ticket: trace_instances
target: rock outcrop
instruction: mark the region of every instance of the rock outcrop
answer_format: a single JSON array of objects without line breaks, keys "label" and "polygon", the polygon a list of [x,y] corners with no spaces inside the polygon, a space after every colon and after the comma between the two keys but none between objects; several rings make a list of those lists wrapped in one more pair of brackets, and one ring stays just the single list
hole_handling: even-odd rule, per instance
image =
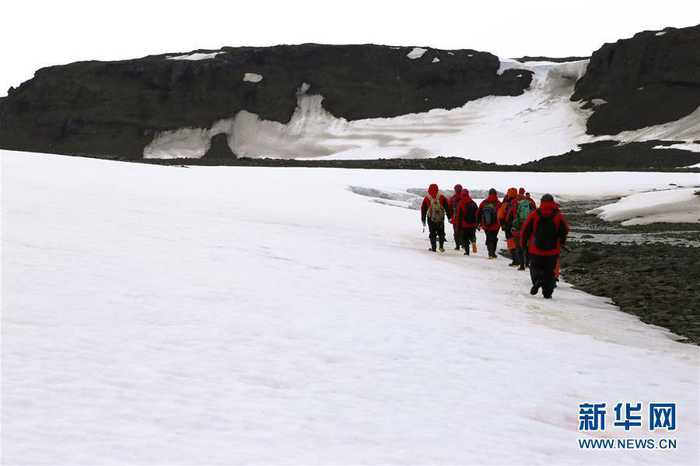
[{"label": "rock outcrop", "polygon": [[610,135],[676,120],[690,114],[700,106],[700,26],[679,29],[669,28],[659,31],[647,31],[639,33],[631,38],[605,44],[592,55],[585,75],[577,82],[572,99],[588,101],[595,111],[587,122],[587,132],[596,135]]},{"label": "rock outcrop", "polygon": [[323,107],[334,115],[351,120],[374,117],[388,117],[440,108],[454,108],[487,95],[519,95],[529,86],[532,77],[529,71],[511,69],[499,74],[500,59],[490,53],[467,50],[445,50],[369,45],[341,46],[307,44],[291,46],[223,48],[218,51],[199,51],[184,55],[159,55],[130,60],[108,62],[90,61],[40,69],[32,79],[9,91],[8,96],[0,101],[0,148],[133,159],[142,158],[144,148],[159,131],[183,128],[208,128],[218,120],[234,116],[243,109],[268,120],[287,123],[296,108],[298,91],[303,86],[306,93],[323,95]]}]

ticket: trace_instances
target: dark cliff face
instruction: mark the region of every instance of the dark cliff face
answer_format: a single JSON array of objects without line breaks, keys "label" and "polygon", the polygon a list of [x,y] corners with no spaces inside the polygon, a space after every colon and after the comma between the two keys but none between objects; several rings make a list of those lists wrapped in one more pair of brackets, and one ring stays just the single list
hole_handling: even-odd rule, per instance
[{"label": "dark cliff face", "polygon": [[[439,108],[454,108],[487,95],[520,95],[530,84],[532,77],[529,71],[510,69],[498,75],[499,59],[492,54],[470,50],[447,51],[428,49],[420,58],[411,59],[406,56],[414,48],[367,45],[337,46],[307,44],[292,46],[224,48],[214,58],[196,61],[167,59],[166,55],[114,62],[81,62],[41,69],[34,78],[9,91],[8,97],[0,100],[0,148],[138,159],[157,131],[187,127],[208,128],[218,119],[234,117],[239,110],[247,110],[269,120],[288,122],[296,107],[297,92],[304,82],[309,85],[307,93],[323,95],[323,107],[336,116],[351,120],[374,117],[387,117]],[[244,73],[255,73],[263,76],[260,82],[243,81]]]},{"label": "dark cliff face", "polygon": [[615,134],[621,131],[635,129],[676,120],[694,111],[700,104],[700,25],[688,28],[676,29],[670,28],[660,32],[647,31],[637,34],[632,38],[604,45],[592,55],[586,74],[577,83],[571,100],[583,100],[604,99],[607,103],[596,106],[594,114],[587,121],[587,132],[593,134]]}]

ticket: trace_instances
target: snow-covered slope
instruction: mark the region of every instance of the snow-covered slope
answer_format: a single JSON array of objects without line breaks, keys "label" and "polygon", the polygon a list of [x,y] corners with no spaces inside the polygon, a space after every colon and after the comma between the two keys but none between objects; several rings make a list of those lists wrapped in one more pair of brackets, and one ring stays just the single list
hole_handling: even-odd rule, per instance
[{"label": "snow-covered slope", "polygon": [[[473,189],[523,184],[534,192],[550,191],[570,195],[613,194],[693,182],[694,174],[561,174],[422,172],[276,168],[168,167],[2,151],[2,457],[6,464],[539,464],[698,464],[698,347],[674,342],[671,334],[618,311],[605,301],[562,284],[551,302],[529,296],[526,276],[480,254],[476,257],[429,254],[415,211],[381,204],[346,189],[353,184],[396,194],[435,181],[445,186],[460,182]],[[577,443],[579,402],[665,401],[678,402],[677,450],[580,450]],[[608,429],[604,436],[630,438],[622,429]]]},{"label": "snow-covered slope", "polygon": [[700,223],[700,195],[694,194],[700,191],[697,187],[637,193],[623,198],[617,202],[605,205],[591,211],[603,219],[610,221],[622,221],[622,225],[635,225],[661,222],[678,223]]},{"label": "snow-covered slope", "polygon": [[[297,108],[288,124],[261,119],[253,113],[242,111],[232,118],[219,121],[210,128],[188,128],[160,133],[144,151],[144,158],[199,158],[205,154],[214,134],[227,133],[230,147],[238,156],[255,157],[362,159],[384,157],[420,158],[440,155],[457,156],[502,164],[522,163],[575,150],[583,143],[611,139],[626,142],[659,139],[690,141],[700,138],[700,110],[678,121],[610,136],[594,137],[586,134],[586,120],[592,111],[580,109],[581,103],[569,100],[575,83],[586,70],[587,60],[561,63],[547,62],[522,62],[502,59],[499,73],[512,68],[533,71],[533,79],[530,89],[520,96],[489,96],[469,102],[462,107],[450,110],[436,109],[423,113],[409,114],[391,118],[378,118],[350,121],[335,117],[323,108],[323,95],[307,95],[305,85],[300,89]],[[606,102],[595,100],[594,104],[600,105]]]},{"label": "snow-covered slope", "polygon": [[200,157],[206,153],[212,136],[221,133],[229,134],[229,145],[238,156],[256,157],[261,156],[307,158],[326,157],[330,158],[425,157],[439,155],[462,156],[489,162],[519,163],[566,152],[575,148],[584,137],[587,112],[579,108],[579,103],[569,101],[576,80],[585,72],[587,61],[564,63],[540,62],[522,63],[510,60],[502,61],[501,72],[509,68],[521,68],[535,72],[531,89],[520,96],[489,96],[467,103],[463,107],[451,110],[436,109],[425,113],[410,114],[391,118],[378,118],[350,121],[334,117],[323,108],[323,95],[307,95],[304,88],[300,89],[297,109],[288,124],[262,120],[250,112],[241,111],[233,118],[217,122],[210,129],[188,128],[160,133],[144,151],[145,158]]}]

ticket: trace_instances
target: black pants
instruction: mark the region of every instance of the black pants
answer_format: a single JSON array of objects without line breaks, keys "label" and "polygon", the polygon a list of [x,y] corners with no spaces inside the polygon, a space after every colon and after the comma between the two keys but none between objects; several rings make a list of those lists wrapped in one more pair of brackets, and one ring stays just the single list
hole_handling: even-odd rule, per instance
[{"label": "black pants", "polygon": [[427,222],[429,230],[429,237],[432,250],[435,251],[436,249],[436,241],[439,241],[440,248],[442,248],[445,241],[445,233],[444,222],[434,222],[428,218]]},{"label": "black pants", "polygon": [[515,251],[515,256],[517,263],[524,267],[529,266],[529,256],[527,250],[527,246],[522,244],[520,238],[518,238],[517,247]]},{"label": "black pants", "polygon": [[547,256],[531,255],[529,257],[531,278],[533,285],[541,286],[543,296],[551,296],[554,290],[555,282],[554,272],[558,259],[558,255]]},{"label": "black pants", "polygon": [[464,247],[468,255],[469,251],[470,243],[476,243],[476,227],[463,227],[461,231],[461,243]]},{"label": "black pants", "polygon": [[453,225],[453,231],[454,235],[453,235],[455,243],[457,248],[459,248],[462,243],[462,237],[461,228],[457,225]]},{"label": "black pants", "polygon": [[489,256],[490,257],[496,257],[496,250],[498,239],[498,231],[491,231],[485,230],[486,238],[486,244]]}]

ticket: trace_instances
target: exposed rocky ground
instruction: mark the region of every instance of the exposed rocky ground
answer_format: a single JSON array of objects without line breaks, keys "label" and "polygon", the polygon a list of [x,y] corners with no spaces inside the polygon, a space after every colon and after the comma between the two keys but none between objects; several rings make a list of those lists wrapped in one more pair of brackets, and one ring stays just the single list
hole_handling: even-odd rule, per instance
[{"label": "exposed rocky ground", "polygon": [[569,251],[562,254],[562,274],[566,281],[585,291],[596,295],[608,297],[625,312],[639,316],[642,321],[664,327],[684,337],[683,341],[700,344],[700,293],[697,288],[700,281],[700,224],[659,224],[624,226],[615,222],[606,222],[584,212],[614,200],[565,202],[561,205],[572,226],[571,240],[568,244]]},{"label": "exposed rocky ground", "polygon": [[655,141],[637,142],[621,145],[608,141],[581,145],[581,150],[518,165],[505,165],[455,157],[443,157],[412,159],[325,160],[274,159],[270,158],[237,158],[226,143],[226,135],[221,134],[214,137],[209,151],[200,159],[145,159],[144,162],[171,165],[223,165],[246,166],[278,166],[389,169],[403,169],[505,171],[586,171],[609,170],[649,170],[654,171],[675,169],[700,163],[700,153],[672,148],[662,149],[655,149],[655,147],[669,145],[668,141]]}]

